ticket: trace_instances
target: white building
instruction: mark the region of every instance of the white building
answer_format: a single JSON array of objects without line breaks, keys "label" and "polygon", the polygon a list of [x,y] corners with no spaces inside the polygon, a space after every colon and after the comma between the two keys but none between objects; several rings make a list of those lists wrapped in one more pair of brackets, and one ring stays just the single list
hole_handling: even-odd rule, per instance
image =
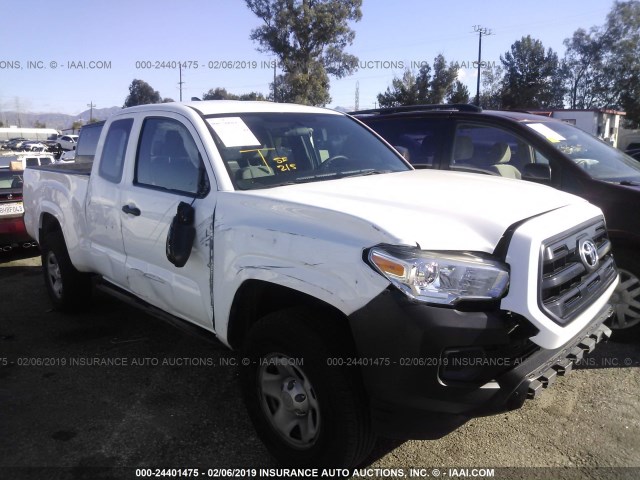
[{"label": "white building", "polygon": [[550,111],[531,111],[534,113],[558,119],[570,124],[574,125],[582,130],[608,142],[613,146],[617,148],[619,133],[621,129],[620,125],[622,117],[627,113],[608,109],[559,109]]}]

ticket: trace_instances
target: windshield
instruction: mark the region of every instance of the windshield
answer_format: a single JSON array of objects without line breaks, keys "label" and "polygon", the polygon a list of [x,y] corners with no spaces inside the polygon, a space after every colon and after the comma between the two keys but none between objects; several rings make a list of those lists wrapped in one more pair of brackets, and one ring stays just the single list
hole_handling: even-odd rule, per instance
[{"label": "windshield", "polygon": [[629,157],[619,150],[579,129],[563,122],[532,122],[525,125],[536,131],[555,147],[584,169],[592,178],[611,182],[624,183],[629,182],[640,183],[640,166],[638,162]]},{"label": "windshield", "polygon": [[277,113],[269,112],[210,116],[206,118],[217,146],[236,188],[243,190],[263,188],[295,183],[301,183],[328,180],[350,176],[403,171],[411,169],[396,153],[354,120],[342,115],[306,113]]},{"label": "windshield", "polygon": [[0,170],[0,190],[9,190],[18,189],[22,188],[23,176],[23,171]]}]

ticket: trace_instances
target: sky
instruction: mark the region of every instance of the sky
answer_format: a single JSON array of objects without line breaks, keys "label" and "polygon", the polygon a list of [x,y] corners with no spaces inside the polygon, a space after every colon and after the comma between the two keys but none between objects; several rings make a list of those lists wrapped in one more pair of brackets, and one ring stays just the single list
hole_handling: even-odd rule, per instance
[{"label": "sky", "polygon": [[[273,76],[273,54],[259,52],[249,35],[262,22],[239,0],[68,0],[56,6],[41,0],[2,0],[3,24],[0,33],[0,111],[77,114],[88,109],[89,104],[103,108],[123,105],[133,78],[145,80],[164,97],[180,99],[178,61],[184,62],[182,98],[201,97],[210,88],[222,87],[235,94],[257,91],[267,95]],[[459,77],[475,96],[477,73],[472,64],[478,57],[478,36],[474,31],[474,24],[490,29],[491,35],[482,37],[482,60],[500,65],[500,58],[517,39],[530,35],[564,56],[564,42],[576,29],[603,25],[614,0],[538,0],[534,2],[507,0],[460,0],[452,1],[416,0],[363,0],[361,21],[351,24],[357,36],[347,52],[358,56],[360,67],[356,73],[342,79],[331,78],[331,107],[354,108],[358,86],[360,109],[375,108],[377,94],[384,92],[394,77],[400,77],[406,67],[417,69],[422,61],[431,64],[436,55],[443,54],[446,60],[460,64]]]}]

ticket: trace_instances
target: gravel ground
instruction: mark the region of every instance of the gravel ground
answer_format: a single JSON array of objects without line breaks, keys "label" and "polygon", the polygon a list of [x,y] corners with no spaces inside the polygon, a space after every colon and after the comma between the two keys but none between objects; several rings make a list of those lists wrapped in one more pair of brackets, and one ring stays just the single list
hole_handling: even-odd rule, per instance
[{"label": "gravel ground", "polygon": [[[30,251],[0,255],[0,415],[0,478],[136,478],[135,468],[200,468],[200,477],[222,472],[207,469],[277,468],[257,438],[241,402],[236,369],[228,364],[236,358],[220,344],[193,337],[100,293],[90,313],[68,316],[51,311],[40,274],[40,259]],[[371,458],[352,478],[406,478],[467,477],[487,472],[470,469],[493,468],[496,478],[640,478],[640,329],[615,335],[590,355],[584,364],[520,410],[491,417],[474,419],[444,438],[434,441],[379,441]],[[118,359],[123,365],[104,366],[105,359]],[[184,359],[199,359],[200,365],[187,364]]]}]

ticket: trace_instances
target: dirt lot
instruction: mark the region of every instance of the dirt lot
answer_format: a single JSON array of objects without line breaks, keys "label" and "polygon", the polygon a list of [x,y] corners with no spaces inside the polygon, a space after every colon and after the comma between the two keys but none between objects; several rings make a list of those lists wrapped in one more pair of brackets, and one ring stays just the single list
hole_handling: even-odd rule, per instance
[{"label": "dirt lot", "polygon": [[[89,314],[64,315],[51,311],[42,282],[39,257],[13,253],[0,256],[0,478],[136,478],[135,468],[200,468],[200,477],[226,473],[215,469],[276,468],[256,436],[240,399],[236,368],[229,365],[235,357],[221,345],[195,338],[99,293]],[[561,379],[538,400],[528,402],[520,411],[473,420],[441,440],[397,442],[382,439],[358,478],[423,478],[473,476],[483,472],[461,468],[495,468],[495,478],[640,478],[640,330],[615,336],[597,349],[574,374]]]}]

